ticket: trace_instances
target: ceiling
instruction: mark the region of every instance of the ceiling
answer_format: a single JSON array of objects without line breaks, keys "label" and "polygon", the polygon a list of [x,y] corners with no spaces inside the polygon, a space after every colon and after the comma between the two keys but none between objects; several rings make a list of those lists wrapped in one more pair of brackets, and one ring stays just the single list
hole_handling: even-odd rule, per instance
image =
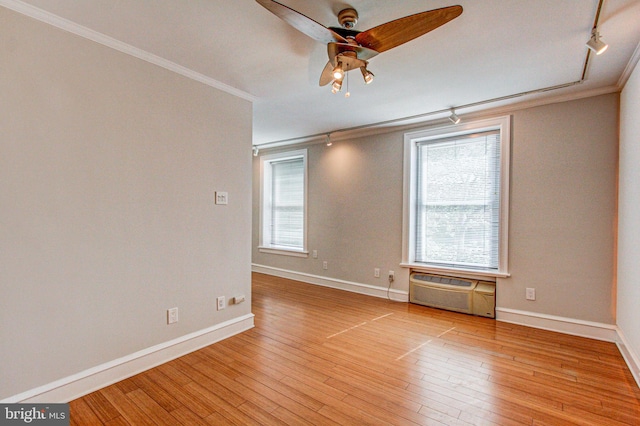
[{"label": "ceiling", "polygon": [[284,4],[326,26],[337,26],[336,13],[348,6],[356,8],[360,16],[356,29],[362,31],[392,20],[423,11],[459,4],[465,9],[461,16],[428,34],[372,58],[369,67],[376,77],[372,84],[365,86],[359,73],[350,73],[350,98],[331,93],[330,86],[320,87],[317,82],[327,59],[326,46],[306,36],[282,21],[253,0],[96,0],[79,2],[75,0],[0,0],[0,4],[39,19],[143,57],[147,55],[160,64],[252,100],[254,105],[253,144],[260,145],[317,138],[328,133],[380,124],[397,124],[448,116],[449,108],[456,107],[460,116],[472,111],[518,101],[548,97],[576,97],[619,90],[640,55],[640,0],[605,0],[599,20],[601,37],[610,47],[603,55],[590,55],[585,81],[581,82],[587,53],[585,43],[589,38],[598,7],[598,0],[404,0],[400,1],[352,0],[346,2],[330,0],[279,0]]}]

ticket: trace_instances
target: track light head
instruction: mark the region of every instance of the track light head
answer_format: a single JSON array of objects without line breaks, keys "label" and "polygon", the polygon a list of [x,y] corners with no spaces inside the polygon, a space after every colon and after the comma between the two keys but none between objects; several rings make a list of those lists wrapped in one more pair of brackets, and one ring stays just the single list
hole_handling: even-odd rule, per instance
[{"label": "track light head", "polygon": [[451,111],[451,115],[449,116],[449,120],[454,124],[459,124],[461,120],[459,116],[457,115],[453,109]]},{"label": "track light head", "polygon": [[253,146],[252,150],[253,152],[253,156],[256,157],[258,156],[259,152],[259,148],[257,146]]},{"label": "track light head", "polygon": [[599,33],[595,27],[592,31],[592,35],[590,39],[585,45],[590,49],[597,55],[602,54],[609,46],[601,40]]},{"label": "track light head", "polygon": [[325,145],[328,147],[332,146],[332,143],[330,134],[327,134],[325,140]]}]

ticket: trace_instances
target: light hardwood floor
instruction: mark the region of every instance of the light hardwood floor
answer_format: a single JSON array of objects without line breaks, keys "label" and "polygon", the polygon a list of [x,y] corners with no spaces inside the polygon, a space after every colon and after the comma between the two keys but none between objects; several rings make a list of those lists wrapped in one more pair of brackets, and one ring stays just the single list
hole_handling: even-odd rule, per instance
[{"label": "light hardwood floor", "polygon": [[415,425],[640,425],[640,391],[614,344],[524,327],[403,303],[399,303],[262,275],[253,274],[253,310],[256,328],[165,364],[71,402],[72,425],[202,425],[245,424],[334,425]]}]

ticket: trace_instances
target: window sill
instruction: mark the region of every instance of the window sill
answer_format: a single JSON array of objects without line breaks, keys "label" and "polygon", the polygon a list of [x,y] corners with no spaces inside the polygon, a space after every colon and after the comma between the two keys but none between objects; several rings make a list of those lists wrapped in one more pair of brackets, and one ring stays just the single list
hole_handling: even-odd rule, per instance
[{"label": "window sill", "polygon": [[294,250],[278,248],[260,246],[258,248],[261,253],[273,254],[280,255],[296,257],[304,258],[308,258],[309,252],[301,250]]},{"label": "window sill", "polygon": [[507,278],[511,275],[506,272],[482,270],[458,268],[454,268],[440,267],[432,265],[427,265],[419,263],[413,263],[403,262],[399,266],[424,272],[457,276],[464,278],[489,279],[495,280],[495,278]]}]

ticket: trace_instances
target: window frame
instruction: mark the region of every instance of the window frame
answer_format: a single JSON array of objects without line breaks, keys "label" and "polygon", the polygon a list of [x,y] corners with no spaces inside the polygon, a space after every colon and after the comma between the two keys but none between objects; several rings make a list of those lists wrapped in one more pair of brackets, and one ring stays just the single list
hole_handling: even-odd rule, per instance
[{"label": "window frame", "polygon": [[[403,205],[402,266],[423,271],[435,273],[474,277],[486,277],[493,278],[509,276],[508,265],[509,202],[511,126],[511,116],[503,116],[454,125],[433,127],[405,133],[404,138]],[[500,133],[500,198],[498,242],[499,246],[497,270],[493,269],[446,266],[419,262],[415,261],[416,235],[415,231],[416,223],[417,182],[418,170],[418,142],[443,139],[472,134],[476,132],[496,130]]]},{"label": "window frame", "polygon": [[[259,241],[258,248],[260,252],[265,253],[275,254],[299,257],[308,257],[307,240],[307,228],[308,224],[307,215],[308,205],[307,201],[308,195],[308,172],[307,149],[299,149],[301,150],[289,151],[264,155],[260,157],[260,210]],[[274,245],[270,243],[269,233],[266,228],[271,222],[271,211],[266,208],[271,205],[270,199],[272,192],[272,164],[300,158],[303,160],[303,246],[299,249]]]}]

